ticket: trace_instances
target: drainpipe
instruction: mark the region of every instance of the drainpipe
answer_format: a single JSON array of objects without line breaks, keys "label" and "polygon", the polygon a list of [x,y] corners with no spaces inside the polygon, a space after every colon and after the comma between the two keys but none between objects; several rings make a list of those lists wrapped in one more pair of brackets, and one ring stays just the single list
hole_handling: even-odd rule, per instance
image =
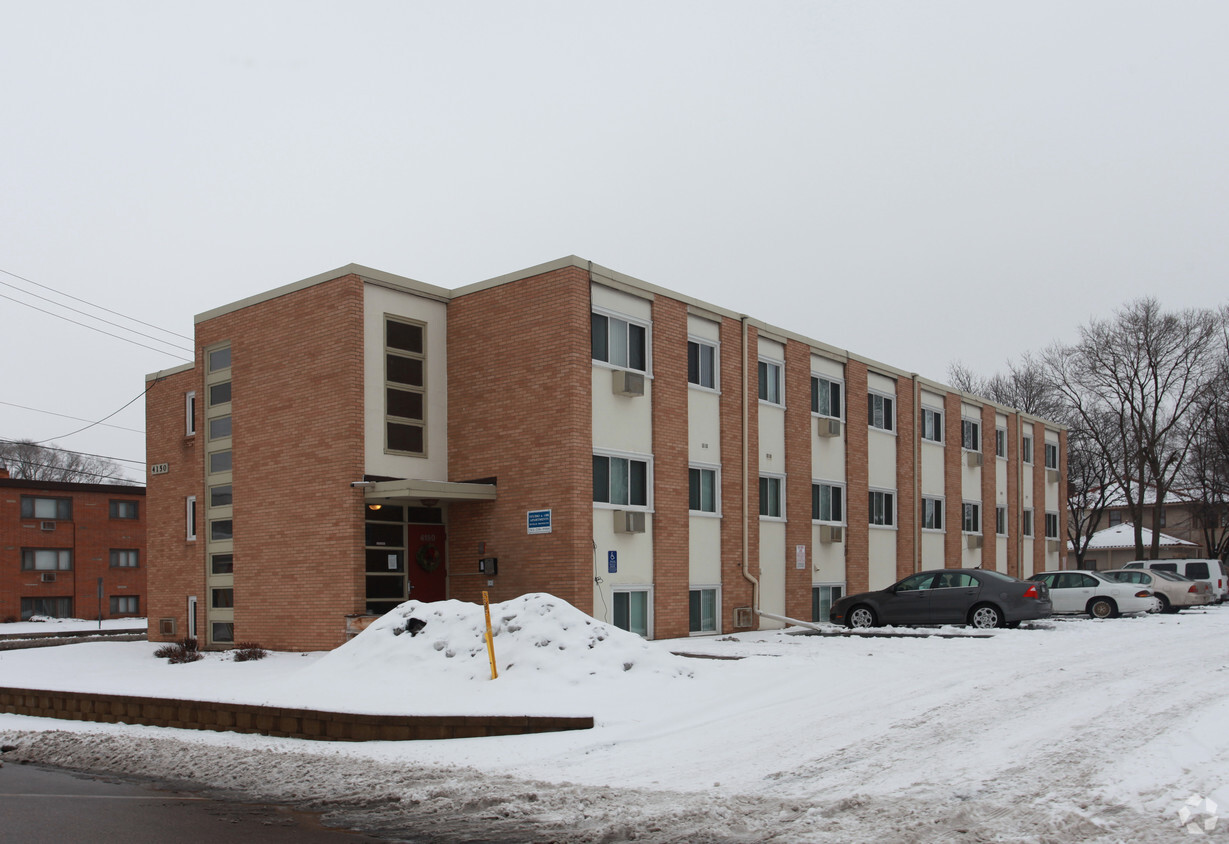
[{"label": "drainpipe", "polygon": [[742,573],[744,578],[752,584],[752,612],[759,614],[760,600],[760,583],[750,572],[749,557],[749,491],[751,480],[749,474],[749,426],[748,321],[749,317],[744,314],[741,318],[742,342],[742,430],[741,437],[743,474],[742,505]]}]

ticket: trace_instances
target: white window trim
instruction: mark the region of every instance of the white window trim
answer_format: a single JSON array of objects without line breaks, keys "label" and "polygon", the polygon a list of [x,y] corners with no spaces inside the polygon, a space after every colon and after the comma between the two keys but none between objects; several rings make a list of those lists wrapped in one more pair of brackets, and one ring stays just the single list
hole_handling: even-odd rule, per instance
[{"label": "white window trim", "polygon": [[690,637],[720,635],[722,631],[722,596],[720,584],[689,584],[689,616],[690,614],[690,592],[701,590],[715,590],[715,611],[714,615],[715,629],[711,631],[689,631]]},{"label": "white window trim", "polygon": [[[1020,439],[1021,463],[1027,465],[1033,465],[1035,454],[1035,441],[1032,435],[1022,434]],[[1024,459],[1024,444],[1026,440],[1029,444],[1028,453],[1028,459]]]},{"label": "white window trim", "polygon": [[[758,404],[784,410],[786,406],[785,385],[784,376],[785,364],[784,360],[761,355],[757,357],[756,384]],[[776,402],[759,398],[758,363],[766,363],[777,367],[777,391],[780,401]]]},{"label": "white window trim", "polygon": [[[1055,442],[1045,441],[1043,444],[1043,461],[1045,468],[1057,471],[1060,467],[1061,459],[1061,454],[1059,448],[1059,443]],[[1048,462],[1048,455],[1047,453],[1050,448],[1053,448],[1055,457],[1055,466],[1050,466]]]},{"label": "white window trim", "polygon": [[941,408],[923,404],[920,410],[939,414],[939,439],[935,440],[929,439],[924,436],[924,419],[921,413],[919,413],[919,430],[918,435],[921,442],[941,446],[945,444],[945,431],[943,423],[943,418],[945,411]]},{"label": "white window trim", "polygon": [[[1021,509],[1021,519],[1022,537],[1031,539],[1035,538],[1035,509],[1030,507]],[[1028,514],[1030,523],[1027,530],[1024,529],[1024,521],[1025,514]]]},{"label": "white window trim", "polygon": [[[996,505],[996,536],[1000,536],[1005,537],[1009,536],[1009,531],[1010,527],[1009,522],[1009,515],[1005,506],[1001,507]],[[1004,512],[1003,525],[1006,530],[1003,532],[998,532],[998,511],[1001,510]]]},{"label": "white window trim", "polygon": [[924,526],[925,516],[924,503],[922,504],[919,516],[919,523],[921,531],[925,533],[940,535],[946,533],[946,524],[947,520],[946,507],[946,496],[923,495],[919,497],[922,502],[928,499],[938,502],[939,510],[944,526],[940,528],[928,528]]},{"label": "white window trim", "polygon": [[892,495],[892,524],[888,525],[876,524],[870,521],[868,511],[868,527],[877,530],[897,530],[899,522],[898,491],[890,488],[868,487],[868,493],[880,493]]},{"label": "white window trim", "polygon": [[[996,426],[996,444],[995,448],[996,458],[1005,461],[1007,457],[1008,448],[1007,429],[1003,427]],[[998,454],[998,436],[1001,431],[1004,448],[1003,454]]]},{"label": "white window trim", "polygon": [[[1045,511],[1043,518],[1043,533],[1045,539],[1050,540],[1058,540],[1061,529],[1061,522],[1058,511]],[[1055,534],[1051,535],[1047,532],[1048,526],[1044,522],[1048,522],[1051,517],[1053,517],[1055,526]]]},{"label": "white window trim", "polygon": [[720,395],[721,349],[720,342],[703,337],[689,334],[687,340],[701,345],[705,345],[713,348],[714,352],[713,370],[714,386],[708,387],[688,381],[688,388]]},{"label": "white window trim", "polygon": [[197,497],[194,495],[186,497],[185,516],[186,541],[195,541],[197,538],[197,522],[198,518],[196,512]]},{"label": "white window trim", "polygon": [[638,584],[620,584],[611,588],[611,605],[610,610],[611,618],[609,623],[614,626],[614,595],[618,593],[627,593],[642,592],[647,593],[646,604],[646,628],[645,639],[652,639],[654,634],[654,595],[652,585]]},{"label": "white window trim", "polygon": [[594,304],[590,309],[591,313],[624,321],[630,324],[634,324],[645,329],[645,361],[646,367],[643,371],[626,366],[622,366],[590,357],[592,365],[613,370],[626,371],[641,373],[647,377],[652,379],[653,357],[653,332],[651,320],[649,321]]},{"label": "white window trim", "polygon": [[898,428],[897,399],[896,394],[874,389],[868,389],[868,396],[876,396],[892,401],[891,428],[881,428],[873,424],[873,416],[868,413],[868,428],[886,435],[897,436]]},{"label": "white window trim", "polygon": [[[982,453],[984,443],[981,420],[968,417],[962,415],[961,420],[962,425],[961,430],[961,443],[962,451],[972,453]],[[968,423],[976,427],[978,444],[976,448],[969,448],[964,446],[964,423]]]},{"label": "white window trim", "polygon": [[638,511],[652,513],[654,500],[654,474],[653,457],[649,454],[638,453],[607,449],[593,448],[592,456],[613,457],[646,462],[646,505],[626,505],[592,501],[594,509]]},{"label": "white window trim", "polygon": [[197,393],[193,390],[185,393],[185,436],[194,436],[196,432],[195,411],[195,405]]},{"label": "white window trim", "polygon": [[816,525],[847,526],[847,492],[845,483],[821,478],[812,478],[812,486],[819,485],[824,485],[841,489],[842,507],[842,518],[838,521],[833,521],[812,519],[812,524]]},{"label": "white window trim", "polygon": [[845,382],[843,378],[838,378],[825,373],[812,371],[810,377],[814,379],[821,379],[838,385],[840,390],[841,398],[841,405],[842,413],[837,416],[833,416],[811,411],[812,418],[836,419],[843,422],[845,418],[845,410],[847,406],[847,396]]},{"label": "white window trim", "polygon": [[[982,502],[977,500],[962,500],[961,517],[961,532],[965,535],[977,535],[979,536],[983,534],[982,521]],[[967,506],[973,506],[977,508],[976,519],[977,526],[975,530],[966,530],[964,527],[964,508]]]},{"label": "white window trim", "polygon": [[762,521],[779,522],[787,522],[786,483],[786,476],[782,474],[763,472],[758,474],[757,483],[757,491],[758,489],[758,479],[762,478],[775,479],[779,481],[779,508],[782,515],[778,516],[772,516],[760,514],[758,518]]},{"label": "white window trim", "polygon": [[[704,518],[722,518],[721,469],[720,464],[714,464],[698,462],[690,462],[687,469],[710,470],[714,472],[714,504],[715,508],[713,512],[698,510],[691,510],[689,501],[689,515]],[[689,500],[690,498],[690,485],[689,487]]]}]

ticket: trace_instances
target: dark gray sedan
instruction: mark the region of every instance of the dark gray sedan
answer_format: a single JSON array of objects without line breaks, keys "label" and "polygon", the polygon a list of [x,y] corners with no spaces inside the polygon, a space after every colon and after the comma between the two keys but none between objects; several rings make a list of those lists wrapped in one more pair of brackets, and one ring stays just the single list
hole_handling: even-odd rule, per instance
[{"label": "dark gray sedan", "polygon": [[1015,627],[1022,621],[1048,618],[1053,613],[1047,584],[1020,580],[994,571],[979,569],[939,569],[914,574],[883,590],[845,596],[833,604],[830,613],[830,622],[853,628],[886,625],[916,625],[967,624],[976,628]]}]

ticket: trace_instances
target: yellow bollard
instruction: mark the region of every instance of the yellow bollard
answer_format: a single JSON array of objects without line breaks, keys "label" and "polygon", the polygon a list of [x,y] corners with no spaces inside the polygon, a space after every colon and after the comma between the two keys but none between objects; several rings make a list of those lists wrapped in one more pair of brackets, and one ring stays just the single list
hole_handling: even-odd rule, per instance
[{"label": "yellow bollard", "polygon": [[482,591],[486,624],[486,631],[485,635],[490,663],[491,673],[491,679],[497,679],[497,671],[493,643],[493,637],[490,616],[488,592]]}]

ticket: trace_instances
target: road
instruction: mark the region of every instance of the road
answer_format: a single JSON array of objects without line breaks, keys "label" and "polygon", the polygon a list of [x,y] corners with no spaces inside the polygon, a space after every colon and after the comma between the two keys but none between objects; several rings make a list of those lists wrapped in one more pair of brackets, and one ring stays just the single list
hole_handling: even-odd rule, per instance
[{"label": "road", "polygon": [[247,804],[107,777],[103,778],[46,767],[7,763],[0,767],[0,816],[3,820],[2,839],[30,844],[119,844],[252,844],[371,844],[387,841],[362,834],[320,827],[314,815],[265,804]]}]

